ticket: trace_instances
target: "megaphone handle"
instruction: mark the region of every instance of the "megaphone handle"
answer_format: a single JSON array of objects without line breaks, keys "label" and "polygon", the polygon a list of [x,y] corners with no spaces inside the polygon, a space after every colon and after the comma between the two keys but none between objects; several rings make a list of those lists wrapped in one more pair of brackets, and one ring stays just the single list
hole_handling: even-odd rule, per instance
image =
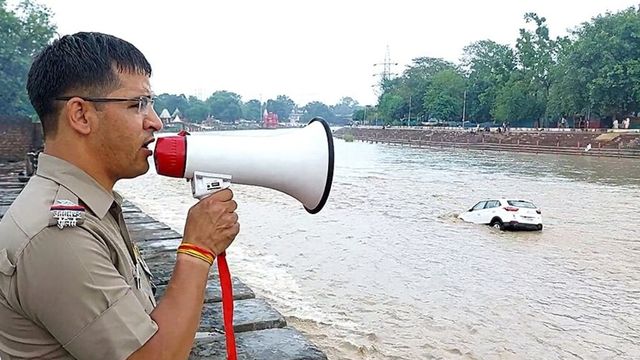
[{"label": "megaphone handle", "polygon": [[226,259],[226,253],[224,252],[217,256],[217,261],[222,295],[223,317],[227,354],[227,360],[237,360],[236,345],[233,324],[233,311],[234,311],[232,282],[230,273]]}]

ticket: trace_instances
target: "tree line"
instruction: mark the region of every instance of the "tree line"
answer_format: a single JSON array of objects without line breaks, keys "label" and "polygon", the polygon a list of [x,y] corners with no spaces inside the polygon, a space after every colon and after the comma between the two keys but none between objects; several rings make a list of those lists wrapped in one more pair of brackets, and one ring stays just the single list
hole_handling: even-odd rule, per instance
[{"label": "tree line", "polygon": [[306,123],[314,117],[322,117],[331,124],[344,125],[352,121],[352,115],[360,106],[357,101],[349,97],[342,97],[335,105],[328,105],[319,101],[312,101],[303,106],[298,106],[288,95],[279,95],[274,99],[268,99],[265,103],[257,99],[252,99],[245,102],[239,94],[224,90],[214,92],[207,99],[202,100],[194,96],[179,95],[166,93],[158,95],[154,103],[154,108],[159,115],[165,108],[172,114],[177,108],[182,116],[192,122],[199,123],[209,118],[228,123],[232,123],[242,119],[261,123],[264,111],[275,113],[281,121],[289,119],[292,113],[299,113],[300,121]]},{"label": "tree line", "polygon": [[[514,47],[489,40],[477,41],[466,46],[458,64],[441,58],[421,57],[414,59],[398,77],[381,79],[377,104],[364,107],[350,97],[344,97],[332,106],[316,100],[300,107],[286,94],[264,102],[254,99],[243,101],[241,95],[228,91],[216,91],[204,100],[182,94],[160,94],[154,106],[158,114],[165,108],[172,112],[177,109],[190,121],[199,122],[212,117],[225,122],[233,122],[241,119],[260,121],[263,111],[276,113],[281,120],[287,120],[292,113],[298,113],[304,122],[318,115],[335,124],[344,124],[352,120],[365,123],[392,124],[415,124],[431,121],[459,122],[463,120],[477,122],[510,122],[513,126],[550,125],[562,117],[600,119],[606,121],[638,114],[640,103],[640,13],[634,7],[619,12],[601,14],[579,25],[568,35],[551,39],[545,17],[527,12]],[[55,37],[57,27],[51,21],[51,10],[31,0],[23,0],[11,10],[5,0],[0,0],[0,65],[0,114],[36,117],[25,90],[26,77],[33,55]]]},{"label": "tree line", "polygon": [[525,27],[521,28],[514,47],[489,40],[477,41],[465,47],[459,65],[441,58],[421,57],[414,59],[398,78],[382,79],[377,106],[357,111],[353,119],[367,123],[375,121],[388,124],[408,124],[433,121],[459,122],[463,120],[478,122],[509,122],[513,125],[528,126],[550,126],[562,117],[600,119],[606,124],[616,118],[637,115],[640,103],[640,12],[633,7],[620,12],[601,14],[582,24],[565,36],[551,39],[545,18],[533,13],[524,14]]}]

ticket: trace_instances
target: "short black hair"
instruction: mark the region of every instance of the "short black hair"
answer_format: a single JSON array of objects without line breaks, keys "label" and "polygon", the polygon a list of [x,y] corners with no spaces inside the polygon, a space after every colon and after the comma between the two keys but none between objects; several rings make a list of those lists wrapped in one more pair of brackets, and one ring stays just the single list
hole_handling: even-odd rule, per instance
[{"label": "short black hair", "polygon": [[[118,88],[119,82],[116,71],[151,76],[152,69],[144,55],[131,43],[111,35],[95,32],[79,32],[72,35],[66,35],[54,41],[35,56],[34,60],[28,73],[27,88],[30,100],[42,123],[44,137],[55,134],[57,130],[57,117],[61,107],[54,103],[56,97],[67,95],[99,96]],[[66,94],[70,91],[85,91],[81,94]]]}]

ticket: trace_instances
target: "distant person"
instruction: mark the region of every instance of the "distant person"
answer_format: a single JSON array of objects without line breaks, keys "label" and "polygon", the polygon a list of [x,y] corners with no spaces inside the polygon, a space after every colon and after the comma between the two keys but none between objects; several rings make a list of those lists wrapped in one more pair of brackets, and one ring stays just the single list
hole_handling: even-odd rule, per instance
[{"label": "distant person", "polygon": [[628,117],[624,120],[623,125],[624,123],[624,129],[629,129],[630,123],[630,118]]},{"label": "distant person", "polygon": [[565,117],[563,116],[560,121],[560,125],[559,127],[564,129],[565,128],[567,127],[567,121]]},{"label": "distant person", "polygon": [[187,359],[200,321],[207,279],[214,258],[228,247],[240,231],[232,192],[226,189],[201,200],[189,210],[173,273],[161,302],[156,305],[147,267],[130,237],[123,218],[121,197],[112,189],[118,180],[138,177],[148,171],[151,151],[147,148],[163,125],[153,108],[154,99],[150,84],[151,67],[142,53],[130,43],[107,34],[81,32],[55,40],[37,55],[28,73],[27,88],[30,100],[42,123],[45,143],[43,153],[39,154],[37,170],[0,222],[0,359]]},{"label": "distant person", "polygon": [[614,129],[618,129],[619,127],[619,123],[617,119],[614,119],[613,121],[612,128]]}]

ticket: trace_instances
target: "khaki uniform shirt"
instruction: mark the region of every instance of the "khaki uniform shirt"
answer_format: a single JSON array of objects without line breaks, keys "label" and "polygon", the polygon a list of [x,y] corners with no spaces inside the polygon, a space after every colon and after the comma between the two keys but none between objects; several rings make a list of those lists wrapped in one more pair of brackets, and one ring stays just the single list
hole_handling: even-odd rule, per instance
[{"label": "khaki uniform shirt", "polygon": [[[73,359],[124,359],[142,346],[157,330],[157,324],[148,316],[154,308],[155,302],[148,277],[138,266],[137,248],[132,244],[122,217],[121,206],[122,198],[116,193],[109,193],[84,172],[70,163],[42,153],[36,175],[32,177],[0,222],[0,359],[7,360],[18,358]],[[59,228],[51,210],[52,205],[71,202],[85,208],[84,221],[80,224]]]}]

